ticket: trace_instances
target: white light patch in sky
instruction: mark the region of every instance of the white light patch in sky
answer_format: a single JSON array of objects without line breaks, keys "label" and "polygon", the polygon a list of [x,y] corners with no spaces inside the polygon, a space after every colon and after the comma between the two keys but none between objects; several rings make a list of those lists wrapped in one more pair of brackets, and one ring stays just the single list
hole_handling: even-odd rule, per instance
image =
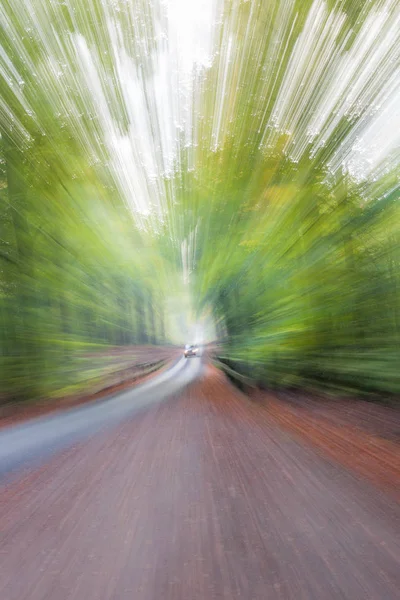
[{"label": "white light patch in sky", "polygon": [[340,169],[343,163],[352,163],[351,172],[365,178],[376,163],[384,158],[385,153],[400,144],[400,125],[398,105],[399,71],[392,68],[400,62],[400,6],[396,0],[388,0],[372,10],[358,33],[354,44],[347,50],[347,36],[340,42],[340,35],[344,27],[348,26],[347,17],[343,12],[329,10],[325,0],[315,0],[312,6],[305,25],[296,42],[275,103],[272,119],[276,127],[265,132],[265,143],[271,143],[282,131],[290,133],[288,151],[294,160],[299,160],[312,140],[313,152],[329,143],[342,119],[359,118],[357,125],[350,127],[341,147],[334,155],[330,164],[333,170]]},{"label": "white light patch in sky", "polygon": [[365,129],[353,145],[347,166],[350,173],[357,181],[369,176],[371,172],[384,165],[385,161],[396,155],[400,158],[400,69],[393,76],[379,98],[379,111],[377,110],[375,117]]},{"label": "white light patch in sky", "polygon": [[172,47],[174,46],[173,40],[175,40],[175,50],[177,55],[179,67],[182,72],[191,75],[194,63],[201,66],[211,66],[215,22],[217,14],[217,5],[216,0],[196,0],[196,2],[191,2],[187,0],[166,0],[165,4],[167,8],[168,18],[169,39]]},{"label": "white light patch in sky", "polygon": [[[164,178],[180,168],[180,150],[183,144],[192,146],[193,118],[194,70],[210,66],[212,59],[214,29],[218,0],[155,0],[154,4],[103,0],[96,8],[91,0],[80,3],[70,0],[49,5],[47,0],[16,0],[12,18],[0,7],[1,24],[20,59],[37,78],[37,83],[60,118],[69,122],[77,139],[94,162],[106,163],[125,201],[137,216],[163,212],[166,194]],[[26,112],[32,112],[19,74],[5,50],[0,48],[0,74]],[[21,146],[29,135],[10,108],[0,96],[0,122],[19,133]],[[28,48],[21,42],[18,26],[37,43],[43,60],[34,66]],[[73,23],[73,33],[65,20],[66,12]],[[88,114],[91,122],[88,126],[84,119]]]},{"label": "white light patch in sky", "polygon": [[[183,0],[168,0],[162,3],[165,20],[155,21],[157,50],[152,56],[148,56],[150,67],[149,71],[139,68],[123,43],[123,38],[119,33],[118,24],[110,11],[107,23],[125,110],[130,123],[128,134],[121,134],[104,104],[98,89],[93,99],[96,105],[105,107],[103,114],[103,124],[107,142],[112,158],[112,164],[119,186],[132,209],[141,213],[162,212],[165,194],[163,179],[179,167],[182,136],[185,144],[192,145],[192,110],[194,67],[208,67],[211,63],[213,44],[214,21],[216,6],[215,0],[201,0],[193,4]],[[88,75],[91,79],[85,68],[84,76]]]},{"label": "white light patch in sky", "polygon": [[[271,147],[282,133],[289,133],[287,150],[295,161],[313,145],[313,151],[329,146],[337,128],[345,118],[351,123],[338,148],[334,143],[329,165],[335,171],[345,166],[358,178],[364,178],[398,148],[400,140],[399,91],[400,37],[400,6],[398,0],[381,0],[365,16],[361,27],[350,47],[343,31],[350,31],[347,15],[338,8],[332,10],[324,0],[314,0],[304,26],[296,38],[293,32],[299,14],[293,0],[279,1],[272,21],[260,26],[257,17],[263,3],[249,2],[247,16],[243,17],[243,2],[233,0],[221,26],[223,0],[153,0],[82,2],[66,0],[61,4],[42,0],[14,0],[12,12],[0,5],[0,20],[2,31],[14,53],[30,74],[32,82],[28,86],[4,48],[0,53],[0,75],[19,106],[28,114],[33,113],[35,89],[44,95],[60,122],[68,122],[76,138],[92,160],[108,167],[125,201],[136,215],[164,214],[167,207],[167,184],[170,198],[175,193],[172,175],[189,167],[181,158],[183,146],[191,169],[196,168],[195,147],[205,154],[223,147],[231,127],[240,118],[238,103],[246,93],[255,98],[254,127],[236,125],[235,143],[239,153],[254,131],[263,133],[262,145]],[[12,129],[21,147],[29,136],[10,103],[0,97],[0,124],[6,131]],[[202,101],[204,75],[212,65],[218,66],[213,110]],[[212,132],[208,147],[204,139],[196,139],[202,117],[212,120]],[[28,43],[22,42],[21,29],[38,50],[33,61]],[[253,72],[248,72],[248,57],[255,57]],[[37,119],[38,130],[45,125]],[[358,120],[355,126],[350,122],[355,116]],[[268,30],[271,34],[264,51]]]}]

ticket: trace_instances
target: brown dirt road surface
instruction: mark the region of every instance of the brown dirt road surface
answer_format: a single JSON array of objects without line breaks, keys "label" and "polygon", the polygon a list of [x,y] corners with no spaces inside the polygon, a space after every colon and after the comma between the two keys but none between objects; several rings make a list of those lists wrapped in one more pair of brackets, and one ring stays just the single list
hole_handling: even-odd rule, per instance
[{"label": "brown dirt road surface", "polygon": [[181,394],[112,429],[57,455],[38,470],[26,473],[1,489],[0,520],[0,600],[287,600],[394,600],[400,598],[400,509],[393,494],[367,480],[356,470],[344,467],[341,461],[293,431],[274,416],[278,408],[245,398],[210,367],[203,377]]},{"label": "brown dirt road surface", "polygon": [[261,401],[268,414],[269,421],[286,430],[297,439],[311,445],[327,456],[391,494],[396,500],[400,502],[400,409],[386,407],[363,401],[353,400],[344,401],[314,398],[305,398],[299,395],[288,399],[287,394],[277,395],[256,392],[253,397],[256,401]]}]

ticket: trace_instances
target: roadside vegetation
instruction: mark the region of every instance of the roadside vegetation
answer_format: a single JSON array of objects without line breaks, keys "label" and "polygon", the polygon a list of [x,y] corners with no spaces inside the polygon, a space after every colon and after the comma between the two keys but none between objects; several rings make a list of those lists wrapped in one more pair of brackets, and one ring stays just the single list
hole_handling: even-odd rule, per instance
[{"label": "roadside vegetation", "polygon": [[[1,399],[34,399],[79,382],[82,365],[88,352],[104,352],[119,345],[163,344],[170,338],[168,306],[178,307],[177,329],[182,326],[180,293],[195,304],[199,320],[212,314],[222,348],[219,356],[243,375],[260,384],[353,393],[396,394],[400,393],[400,258],[399,153],[387,125],[400,93],[395,68],[400,55],[398,4],[392,0],[354,1],[295,0],[264,2],[224,1],[222,15],[214,24],[210,59],[194,62],[192,73],[181,75],[168,41],[164,4],[157,13],[141,0],[115,7],[95,0],[88,0],[72,9],[69,3],[52,4],[31,15],[22,2],[4,4],[2,30],[0,130],[0,345]],[[172,84],[161,74],[159,57],[172,64]],[[168,90],[171,105],[156,94]]]},{"label": "roadside vegetation", "polygon": [[[199,112],[203,117],[197,129],[197,148],[187,150],[186,163],[197,165],[180,180],[181,212],[187,217],[187,229],[197,238],[191,264],[195,289],[202,306],[212,305],[222,345],[219,356],[238,372],[263,385],[328,390],[337,393],[398,394],[400,390],[400,260],[399,145],[384,154],[379,153],[386,140],[368,135],[383,126],[378,105],[393,94],[393,67],[388,60],[398,54],[399,38],[392,28],[397,14],[393,3],[386,3],[388,12],[383,15],[381,2],[372,2],[354,12],[357,2],[342,3],[340,8],[321,2],[294,2],[286,25],[281,22],[283,3],[230,3],[220,29],[218,58],[205,75]],[[378,15],[382,17],[380,34],[365,34]],[[361,38],[366,45],[362,53],[358,50]],[[337,68],[346,64],[351,73]],[[387,52],[381,53],[382,44],[386,44]]]}]

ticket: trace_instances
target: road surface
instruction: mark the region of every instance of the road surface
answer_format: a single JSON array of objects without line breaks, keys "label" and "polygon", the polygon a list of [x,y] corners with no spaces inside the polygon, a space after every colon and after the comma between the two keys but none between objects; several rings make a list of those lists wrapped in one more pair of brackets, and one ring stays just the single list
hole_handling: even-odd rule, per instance
[{"label": "road surface", "polygon": [[163,373],[136,387],[102,400],[97,400],[81,406],[50,416],[40,417],[0,432],[0,480],[20,467],[37,464],[55,452],[91,435],[115,425],[147,408],[152,404],[165,400],[174,393],[183,388],[197,377],[202,367],[199,361],[194,362],[181,358],[177,363]]},{"label": "road surface", "polygon": [[[2,600],[212,600],[227,599],[264,600],[286,599],[303,600],[394,600],[400,597],[399,506],[386,494],[294,438],[270,421],[264,406],[246,399],[212,368],[206,367],[199,378],[180,393],[169,378],[164,384],[172,396],[167,402],[154,402],[137,414],[109,403],[108,409],[119,416],[87,437],[82,434],[78,442],[47,458],[39,467],[22,471],[9,482],[3,481],[0,520],[1,539],[0,596]],[[176,377],[185,385],[200,371],[200,361],[194,358]],[[159,386],[153,383],[154,396],[160,399]]]}]

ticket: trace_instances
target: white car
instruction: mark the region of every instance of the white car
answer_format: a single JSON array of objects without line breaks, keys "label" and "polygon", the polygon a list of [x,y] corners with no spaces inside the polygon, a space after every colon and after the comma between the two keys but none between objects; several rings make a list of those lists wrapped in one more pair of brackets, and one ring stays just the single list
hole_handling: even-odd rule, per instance
[{"label": "white car", "polygon": [[185,358],[196,356],[198,355],[198,350],[197,346],[190,345],[185,348],[184,354]]}]

